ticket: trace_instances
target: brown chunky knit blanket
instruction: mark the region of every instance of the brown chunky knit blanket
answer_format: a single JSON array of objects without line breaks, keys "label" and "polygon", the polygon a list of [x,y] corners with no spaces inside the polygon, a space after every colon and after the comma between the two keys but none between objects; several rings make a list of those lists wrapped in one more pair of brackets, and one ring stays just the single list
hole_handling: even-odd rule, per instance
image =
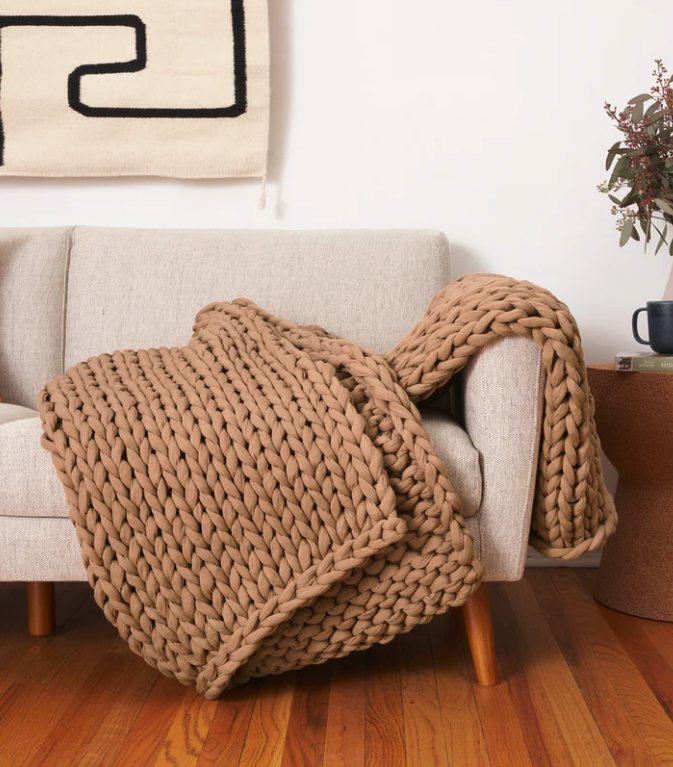
[{"label": "brown chunky knit blanket", "polygon": [[614,505],[603,484],[593,410],[577,327],[566,306],[535,285],[492,275],[471,275],[454,282],[435,297],[422,320],[394,350],[380,357],[317,327],[299,327],[269,315],[247,300],[213,304],[200,311],[187,347],[117,352],[83,361],[49,383],[39,396],[44,441],[65,489],[95,599],[132,649],[161,671],[215,699],[228,685],[344,655],[390,638],[463,601],[477,588],[482,574],[447,471],[433,449],[415,404],[446,385],[476,351],[496,338],[513,334],[533,338],[542,348],[546,373],[545,407],[532,540],[545,554],[568,559],[602,545],[615,526]]}]

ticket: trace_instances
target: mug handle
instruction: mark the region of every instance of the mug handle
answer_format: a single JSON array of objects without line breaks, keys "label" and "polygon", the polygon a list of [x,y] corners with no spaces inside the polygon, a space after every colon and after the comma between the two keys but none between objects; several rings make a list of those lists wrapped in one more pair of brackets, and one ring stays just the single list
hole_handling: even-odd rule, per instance
[{"label": "mug handle", "polygon": [[638,330],[638,319],[641,312],[647,311],[647,307],[643,307],[636,310],[633,315],[632,320],[632,329],[633,335],[636,341],[641,344],[649,346],[649,341],[643,340],[640,336]]}]

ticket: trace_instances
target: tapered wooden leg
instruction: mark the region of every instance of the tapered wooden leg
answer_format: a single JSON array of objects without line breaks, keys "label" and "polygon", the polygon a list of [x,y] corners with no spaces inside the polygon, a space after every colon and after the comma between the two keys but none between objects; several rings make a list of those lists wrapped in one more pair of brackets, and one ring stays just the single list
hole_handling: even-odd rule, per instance
[{"label": "tapered wooden leg", "polygon": [[28,611],[28,626],[29,634],[33,636],[43,636],[51,634],[55,631],[55,584],[51,582],[27,582]]},{"label": "tapered wooden leg", "polygon": [[493,686],[500,682],[499,669],[495,646],[487,582],[482,584],[479,589],[471,595],[461,608],[462,615],[464,620],[475,671],[478,683],[483,686]]}]

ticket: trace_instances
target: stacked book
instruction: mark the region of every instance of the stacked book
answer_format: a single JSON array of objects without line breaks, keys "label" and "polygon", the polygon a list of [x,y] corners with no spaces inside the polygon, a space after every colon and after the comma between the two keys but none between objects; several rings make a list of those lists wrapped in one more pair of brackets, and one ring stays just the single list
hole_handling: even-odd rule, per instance
[{"label": "stacked book", "polygon": [[673,355],[667,355],[659,354],[652,352],[619,352],[615,357],[615,368],[617,371],[630,372],[673,372]]}]

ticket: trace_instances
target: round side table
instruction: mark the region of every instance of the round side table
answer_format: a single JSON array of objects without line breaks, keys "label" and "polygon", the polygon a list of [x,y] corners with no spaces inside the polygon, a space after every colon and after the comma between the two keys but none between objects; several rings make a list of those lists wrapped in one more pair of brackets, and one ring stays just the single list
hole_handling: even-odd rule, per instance
[{"label": "round side table", "polygon": [[603,553],[595,595],[597,600],[608,607],[640,617],[673,622],[673,373],[616,372],[612,363],[588,366],[589,385],[595,398],[597,430],[605,453],[620,474],[615,500],[618,516],[617,532],[609,539]]}]

